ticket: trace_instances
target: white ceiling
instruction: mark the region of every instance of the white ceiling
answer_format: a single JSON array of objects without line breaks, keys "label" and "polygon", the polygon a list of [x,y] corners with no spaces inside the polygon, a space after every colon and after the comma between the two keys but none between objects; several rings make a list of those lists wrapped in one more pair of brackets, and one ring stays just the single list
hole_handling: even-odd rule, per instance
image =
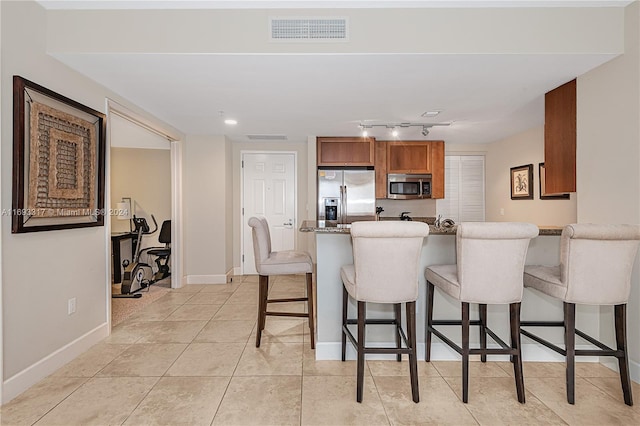
[{"label": "white ceiling", "polygon": [[[306,141],[307,135],[342,136],[359,134],[358,123],[427,122],[452,123],[447,127],[434,127],[427,139],[443,139],[449,143],[489,143],[542,124],[544,120],[543,94],[611,59],[612,55],[599,54],[543,55],[471,55],[391,54],[296,55],[108,54],[55,54],[58,59],[187,134],[226,134],[233,140],[247,140],[247,134],[286,135],[289,140]],[[423,139],[418,126],[401,130],[401,139]],[[370,133],[380,139],[391,139],[386,129],[376,128]],[[68,2],[44,1],[45,8],[70,7]],[[420,116],[428,110],[443,110],[434,120]],[[155,2],[111,2],[123,5],[142,7]],[[222,118],[237,118],[238,125],[231,127],[223,125]],[[211,6],[228,7],[228,2],[195,2]],[[73,7],[101,2],[71,2]],[[260,3],[262,9],[268,2],[257,1],[234,4]],[[416,3],[435,3],[409,1],[415,7]],[[371,2],[382,8],[382,2]]]}]

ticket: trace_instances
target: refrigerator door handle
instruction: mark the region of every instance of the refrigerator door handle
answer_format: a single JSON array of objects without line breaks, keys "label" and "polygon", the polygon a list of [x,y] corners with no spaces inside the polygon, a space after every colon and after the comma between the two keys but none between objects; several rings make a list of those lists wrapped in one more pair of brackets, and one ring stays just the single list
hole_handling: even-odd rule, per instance
[{"label": "refrigerator door handle", "polygon": [[340,206],[338,214],[339,214],[338,221],[339,223],[343,223],[344,219],[344,188],[341,184],[340,187]]},{"label": "refrigerator door handle", "polygon": [[348,215],[347,206],[347,201],[348,197],[347,190],[347,185],[344,185],[344,200],[343,207],[344,205],[343,211],[344,209],[343,218],[343,223],[348,223],[347,220],[347,213]]}]

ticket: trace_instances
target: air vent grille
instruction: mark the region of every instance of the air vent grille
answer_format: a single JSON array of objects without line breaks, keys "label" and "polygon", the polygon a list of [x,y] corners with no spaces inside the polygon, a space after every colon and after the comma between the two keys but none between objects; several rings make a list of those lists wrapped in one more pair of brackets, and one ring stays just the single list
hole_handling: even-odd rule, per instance
[{"label": "air vent grille", "polygon": [[269,134],[251,134],[246,137],[250,140],[272,140],[270,141],[279,140],[287,140],[287,136],[285,135]]},{"label": "air vent grille", "polygon": [[341,17],[326,17],[322,18],[318,17],[311,18],[299,17],[289,17],[285,18],[270,18],[270,35],[272,41],[348,41],[348,27],[347,18]]}]

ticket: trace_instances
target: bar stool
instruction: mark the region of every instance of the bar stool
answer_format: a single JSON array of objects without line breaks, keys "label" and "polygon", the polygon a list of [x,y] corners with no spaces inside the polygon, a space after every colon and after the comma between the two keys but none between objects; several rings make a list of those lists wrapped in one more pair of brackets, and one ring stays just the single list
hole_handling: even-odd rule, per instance
[{"label": "bar stool", "polygon": [[[312,278],[313,264],[311,256],[307,252],[299,251],[272,251],[270,233],[267,220],[263,217],[251,217],[248,222],[252,229],[255,264],[259,277],[259,295],[258,318],[256,341],[256,347],[260,347],[261,335],[266,323],[266,316],[307,317],[309,322],[311,348],[315,349],[314,304]],[[302,274],[306,274],[306,285],[307,297],[301,298],[268,299],[269,276],[282,275]],[[298,301],[307,301],[307,313],[281,312],[268,312],[268,303],[300,302]]]},{"label": "bar stool", "polygon": [[[411,385],[413,401],[419,402],[418,380],[416,350],[415,302],[418,297],[418,268],[424,237],[428,236],[429,228],[427,224],[420,222],[375,222],[354,222],[351,227],[354,264],[342,266],[340,271],[343,284],[342,359],[345,362],[347,336],[357,351],[357,402],[362,402],[363,390],[365,354],[371,353],[382,354],[397,354],[397,361],[401,361],[402,354],[408,354],[409,360]],[[396,348],[365,347],[365,326],[370,324],[391,324],[395,326]],[[366,306],[367,302],[394,305],[394,319],[366,319]],[[357,302],[357,319],[347,319],[348,300],[349,296]],[[401,303],[406,305],[406,336],[401,324]],[[347,326],[353,324],[357,324],[357,340]]]},{"label": "bar stool", "polygon": [[[462,401],[468,403],[468,384],[469,354],[481,354],[481,362],[486,362],[486,355],[503,354],[510,355],[513,363],[518,401],[524,404],[525,398],[520,339],[519,334],[520,311],[523,288],[523,272],[525,259],[530,240],[538,235],[539,230],[535,225],[526,223],[460,223],[457,228],[456,239],[457,265],[434,265],[426,268],[425,273],[427,285],[426,346],[426,362],[430,361],[432,333],[462,356]],[[510,304],[510,323],[511,345],[508,345],[487,326],[487,304]],[[461,302],[462,320],[433,320],[434,285],[446,294]],[[434,327],[436,325],[462,325],[462,348]],[[480,349],[470,349],[469,338],[469,325],[478,325],[480,329]],[[479,320],[469,320],[469,303],[479,303]],[[487,348],[487,334],[502,347],[500,348]]]},{"label": "bar stool", "polygon": [[[617,358],[625,403],[629,406],[633,405],[631,382],[629,373],[626,334],[626,306],[630,292],[631,275],[640,240],[640,226],[629,225],[570,224],[564,227],[561,235],[560,248],[560,265],[551,267],[547,266],[526,266],[524,273],[524,285],[552,297],[563,301],[564,317],[563,321],[522,321],[520,326],[551,326],[564,327],[565,350],[526,330],[521,329],[522,334],[566,357],[566,390],[568,404],[575,404],[575,356],[612,356]],[[616,349],[611,348],[594,338],[575,328],[575,304],[602,305],[614,305]],[[600,349],[575,349],[575,336],[576,334]]]}]

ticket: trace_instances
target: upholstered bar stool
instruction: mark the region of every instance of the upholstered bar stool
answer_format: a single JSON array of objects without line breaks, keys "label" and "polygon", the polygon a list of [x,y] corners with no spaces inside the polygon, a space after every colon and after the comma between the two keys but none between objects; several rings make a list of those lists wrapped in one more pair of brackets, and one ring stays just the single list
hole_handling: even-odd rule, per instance
[{"label": "upholstered bar stool", "polygon": [[[364,362],[366,354],[396,354],[399,362],[403,354],[408,354],[413,402],[419,402],[416,344],[415,303],[418,297],[419,260],[424,239],[429,233],[429,225],[419,222],[354,222],[351,227],[354,264],[343,266],[340,271],[343,285],[342,362],[346,355],[346,339],[348,338],[357,351],[357,401],[362,402],[364,374]],[[396,347],[392,348],[369,347],[365,346],[365,326],[370,324],[392,324],[395,328]],[[394,305],[394,319],[366,319],[366,306],[367,302]],[[357,302],[357,319],[347,319],[348,300],[349,296]],[[401,303],[406,305],[406,335],[401,324]],[[357,340],[347,326],[357,323]]]},{"label": "upholstered bar stool", "polygon": [[[481,354],[481,362],[486,362],[486,355],[503,354],[510,355],[513,363],[518,401],[524,404],[525,398],[519,330],[520,310],[523,291],[523,272],[525,259],[530,240],[538,235],[538,229],[535,225],[526,223],[462,223],[458,225],[456,236],[457,265],[434,265],[425,269],[427,284],[426,349],[426,361],[430,361],[432,333],[462,355],[462,401],[468,403],[469,354]],[[511,345],[507,344],[488,327],[487,320],[487,304],[510,304],[510,331]],[[443,293],[461,302],[462,320],[433,320],[434,287],[438,287]],[[433,326],[462,325],[462,348]],[[471,349],[469,341],[469,325],[478,325],[480,329],[480,349]],[[469,320],[469,303],[479,304],[479,320]],[[502,347],[500,348],[487,348],[487,334]]]},{"label": "upholstered bar stool", "polygon": [[[267,221],[264,217],[251,217],[248,222],[252,229],[255,264],[259,277],[259,295],[258,318],[256,341],[256,347],[260,347],[261,335],[266,323],[266,316],[307,317],[309,322],[311,348],[315,349],[314,304],[312,278],[313,264],[311,256],[307,252],[299,251],[272,251],[269,227]],[[307,297],[299,298],[268,299],[269,284],[269,277],[276,275],[291,275],[294,274],[306,274],[306,287]],[[307,301],[307,313],[283,312],[274,312],[268,311],[268,303],[275,303],[294,302]]]},{"label": "upholstered bar stool", "polygon": [[[522,334],[566,357],[566,389],[568,403],[575,404],[575,356],[612,356],[617,358],[625,404],[633,406],[631,383],[628,364],[626,333],[626,306],[630,292],[631,275],[640,240],[640,225],[626,225],[572,224],[563,228],[560,243],[560,265],[552,267],[546,266],[525,266],[524,285],[557,299],[562,300],[564,311],[564,321],[523,321],[520,326],[553,326],[564,327],[565,350],[526,330],[521,329]],[[594,338],[575,328],[575,304],[600,305],[614,305],[616,349],[611,348]],[[598,348],[579,350],[575,349],[575,335],[579,336]]]}]

